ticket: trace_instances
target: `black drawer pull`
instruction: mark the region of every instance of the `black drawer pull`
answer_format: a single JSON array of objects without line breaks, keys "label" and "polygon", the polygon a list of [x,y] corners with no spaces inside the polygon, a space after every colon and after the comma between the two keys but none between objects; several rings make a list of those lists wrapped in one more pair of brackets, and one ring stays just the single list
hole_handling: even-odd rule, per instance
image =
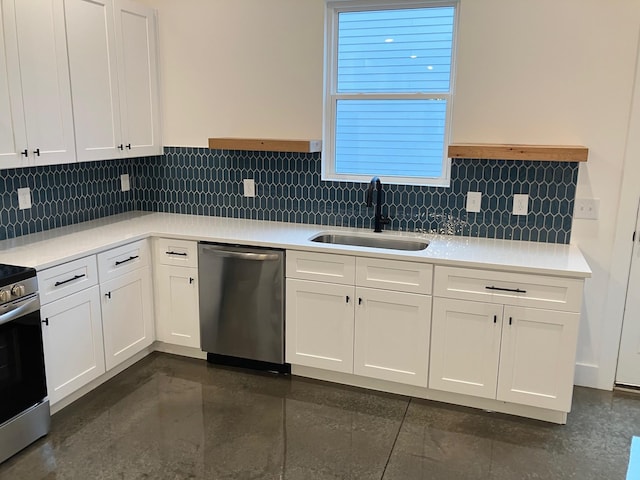
[{"label": "black drawer pull", "polygon": [[493,319],[493,323],[496,324],[497,322],[497,315],[494,315]]},{"label": "black drawer pull", "polygon": [[181,252],[168,251],[164,253],[168,254],[166,255],[182,256],[186,256],[189,254]]},{"label": "black drawer pull", "polygon": [[512,325],[513,319],[512,317],[509,317],[509,325]]},{"label": "black drawer pull", "polygon": [[526,290],[522,290],[517,288],[516,289],[504,288],[492,286],[485,286],[486,289],[491,290],[504,291],[516,293],[526,293]]},{"label": "black drawer pull", "polygon": [[86,274],[82,274],[80,275],[76,275],[73,277],[63,281],[59,281],[55,282],[54,287],[57,287],[62,285],[73,281],[86,276]]},{"label": "black drawer pull", "polygon": [[46,318],[40,322],[43,323],[47,326],[49,326],[49,320],[50,319]]},{"label": "black drawer pull", "polygon": [[350,297],[348,296],[346,296],[346,303],[350,303],[349,302]]},{"label": "black drawer pull", "polygon": [[137,255],[135,256],[131,256],[127,259],[121,261],[117,261],[115,262],[115,266],[118,266],[122,264],[126,263],[135,259],[139,258],[139,256]]}]

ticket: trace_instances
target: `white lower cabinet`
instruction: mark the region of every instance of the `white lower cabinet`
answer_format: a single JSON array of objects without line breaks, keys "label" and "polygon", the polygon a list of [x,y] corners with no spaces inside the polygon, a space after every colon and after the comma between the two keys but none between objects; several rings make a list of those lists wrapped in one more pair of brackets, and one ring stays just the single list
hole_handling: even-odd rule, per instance
[{"label": "white lower cabinet", "polygon": [[356,301],[354,355],[354,374],[413,385],[426,387],[428,370],[431,305],[431,296],[358,287],[356,287]]},{"label": "white lower cabinet", "polygon": [[153,296],[150,267],[143,267],[99,284],[102,301],[102,316],[104,339],[106,368],[109,370],[152,344],[154,339]]},{"label": "white lower cabinet", "polygon": [[579,314],[574,313],[445,298],[435,298],[433,310],[429,382],[430,388],[565,412],[570,410],[571,404],[576,343]]},{"label": "white lower cabinet", "polygon": [[158,340],[168,343],[189,347],[200,348],[199,316],[198,273],[197,268],[160,264],[155,266],[156,304],[156,314],[157,336]]},{"label": "white lower cabinet", "polygon": [[290,363],[348,373],[353,373],[354,307],[354,294],[355,290],[353,286],[294,279],[287,279],[286,284],[286,361]]},{"label": "white lower cabinet", "polygon": [[105,366],[99,292],[98,286],[92,287],[47,304],[41,307],[41,316],[43,323],[43,337],[46,373],[49,399],[52,405],[76,390],[105,373]]},{"label": "white lower cabinet", "polygon": [[[432,296],[397,290],[431,292],[431,274],[423,271],[432,267],[405,262],[301,252],[287,252],[287,261],[286,330],[286,361],[293,364],[426,387],[429,356],[429,340]],[[311,280],[315,278],[325,280],[328,275],[327,264],[331,265],[335,283]],[[359,284],[382,286],[389,288],[367,288]]]}]

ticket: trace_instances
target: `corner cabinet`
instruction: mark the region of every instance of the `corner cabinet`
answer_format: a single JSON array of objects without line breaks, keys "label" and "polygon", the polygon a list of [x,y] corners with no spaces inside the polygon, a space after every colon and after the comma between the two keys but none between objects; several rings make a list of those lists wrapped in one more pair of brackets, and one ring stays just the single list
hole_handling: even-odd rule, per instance
[{"label": "corner cabinet", "polygon": [[161,154],[160,128],[155,11],[147,7],[127,0],[64,0],[65,9],[71,83],[73,87],[73,106],[78,160],[82,161],[154,155]]},{"label": "corner cabinet", "polygon": [[0,122],[3,126],[0,136],[0,168],[22,167],[38,165],[69,163],[76,161],[71,95],[63,3],[59,0],[0,0],[0,71]]},{"label": "corner cabinet", "polygon": [[155,339],[152,283],[148,242],[146,240],[126,245],[98,254],[98,268],[99,272],[106,369],[109,370],[151,345]]},{"label": "corner cabinet", "polygon": [[419,386],[426,386],[428,361],[431,308],[431,265],[337,255],[289,251],[287,255],[286,346],[286,359],[289,363]]},{"label": "corner cabinet", "polygon": [[469,395],[564,412],[570,411],[582,289],[582,280],[438,266],[435,271],[429,385],[431,389]]}]

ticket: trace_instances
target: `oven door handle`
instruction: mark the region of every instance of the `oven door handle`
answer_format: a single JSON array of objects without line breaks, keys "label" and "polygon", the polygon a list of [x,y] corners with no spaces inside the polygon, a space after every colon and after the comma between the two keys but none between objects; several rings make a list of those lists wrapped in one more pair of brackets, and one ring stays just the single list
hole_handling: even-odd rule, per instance
[{"label": "oven door handle", "polygon": [[18,301],[19,305],[5,313],[0,314],[0,326],[22,316],[40,310],[40,304],[39,297],[37,294],[34,296],[19,302]]}]

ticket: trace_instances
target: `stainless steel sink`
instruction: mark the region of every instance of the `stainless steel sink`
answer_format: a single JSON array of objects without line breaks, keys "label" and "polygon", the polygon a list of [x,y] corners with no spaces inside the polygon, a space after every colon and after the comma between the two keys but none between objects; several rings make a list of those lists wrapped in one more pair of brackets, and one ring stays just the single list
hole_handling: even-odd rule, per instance
[{"label": "stainless steel sink", "polygon": [[311,241],[319,243],[346,245],[390,249],[394,250],[415,251],[425,250],[428,246],[428,242],[424,241],[386,237],[378,236],[379,237],[331,233],[321,233],[310,239]]}]

